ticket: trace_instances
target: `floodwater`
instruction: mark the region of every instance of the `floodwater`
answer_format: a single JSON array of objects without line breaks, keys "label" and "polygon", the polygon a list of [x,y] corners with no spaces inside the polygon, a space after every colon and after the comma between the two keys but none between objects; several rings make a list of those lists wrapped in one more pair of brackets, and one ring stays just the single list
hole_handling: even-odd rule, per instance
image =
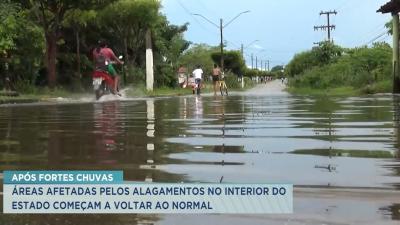
[{"label": "floodwater", "polygon": [[396,224],[400,224],[400,96],[378,95],[358,97],[324,97],[294,96],[275,89],[279,83],[274,82],[243,93],[234,93],[226,97],[207,95],[157,98],[121,99],[117,101],[42,103],[0,106],[0,170],[58,170],[65,169],[96,170],[123,170],[125,180],[155,182],[182,182],[291,183],[295,184],[294,201],[294,214],[288,215],[97,215],[0,215],[0,224],[172,224]]}]

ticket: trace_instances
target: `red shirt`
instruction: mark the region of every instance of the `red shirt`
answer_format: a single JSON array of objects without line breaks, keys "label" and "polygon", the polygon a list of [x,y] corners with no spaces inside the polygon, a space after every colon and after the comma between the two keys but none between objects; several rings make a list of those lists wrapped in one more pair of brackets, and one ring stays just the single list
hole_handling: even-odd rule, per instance
[{"label": "red shirt", "polygon": [[100,53],[104,55],[104,57],[108,60],[116,60],[117,58],[112,50],[113,49],[107,48],[102,48],[100,51]]}]

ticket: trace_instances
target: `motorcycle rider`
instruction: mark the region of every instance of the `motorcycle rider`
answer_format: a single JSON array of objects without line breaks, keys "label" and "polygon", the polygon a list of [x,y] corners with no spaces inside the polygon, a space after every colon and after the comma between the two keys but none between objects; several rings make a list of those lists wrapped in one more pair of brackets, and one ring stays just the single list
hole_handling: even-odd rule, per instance
[{"label": "motorcycle rider", "polygon": [[115,62],[119,64],[124,64],[124,62],[118,59],[115,55],[112,49],[108,47],[108,45],[106,41],[99,41],[99,46],[93,50],[93,56],[95,63],[95,70],[98,70],[107,72],[114,80],[114,87],[112,87],[113,91],[114,94],[118,94],[119,96],[119,89],[118,91],[120,77],[119,76],[114,68],[111,62]]}]

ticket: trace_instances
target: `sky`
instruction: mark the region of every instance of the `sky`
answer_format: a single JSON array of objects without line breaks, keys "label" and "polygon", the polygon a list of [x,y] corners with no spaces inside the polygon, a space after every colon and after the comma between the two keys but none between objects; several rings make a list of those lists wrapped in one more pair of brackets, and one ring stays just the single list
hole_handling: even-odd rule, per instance
[{"label": "sky", "polygon": [[384,24],[392,19],[390,15],[375,12],[378,8],[390,0],[162,0],[162,11],[172,24],[181,25],[188,22],[189,26],[184,38],[194,43],[203,43],[215,46],[220,44],[220,35],[217,27],[201,17],[191,14],[195,13],[200,14],[217,25],[222,17],[224,25],[240,13],[250,9],[250,12],[242,14],[223,29],[224,39],[227,45],[225,49],[239,50],[241,45],[245,46],[244,54],[247,65],[251,65],[251,54],[253,54],[255,67],[255,56],[259,60],[270,60],[270,68],[276,65],[286,65],[295,54],[312,48],[315,42],[327,39],[327,31],[314,31],[314,26],[326,25],[327,21],[326,15],[320,15],[320,11],[331,11],[336,10],[338,14],[329,16],[331,23],[337,27],[331,32],[331,36],[336,44],[345,47],[354,47],[371,44],[373,40],[391,42],[391,36],[385,34]]}]

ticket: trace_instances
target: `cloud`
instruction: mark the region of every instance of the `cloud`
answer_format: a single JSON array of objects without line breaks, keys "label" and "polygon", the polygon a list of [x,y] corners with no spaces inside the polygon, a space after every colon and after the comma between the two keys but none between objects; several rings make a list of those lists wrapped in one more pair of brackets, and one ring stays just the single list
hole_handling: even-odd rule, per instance
[{"label": "cloud", "polygon": [[252,47],[256,49],[265,49],[261,46],[256,44],[253,44]]}]

